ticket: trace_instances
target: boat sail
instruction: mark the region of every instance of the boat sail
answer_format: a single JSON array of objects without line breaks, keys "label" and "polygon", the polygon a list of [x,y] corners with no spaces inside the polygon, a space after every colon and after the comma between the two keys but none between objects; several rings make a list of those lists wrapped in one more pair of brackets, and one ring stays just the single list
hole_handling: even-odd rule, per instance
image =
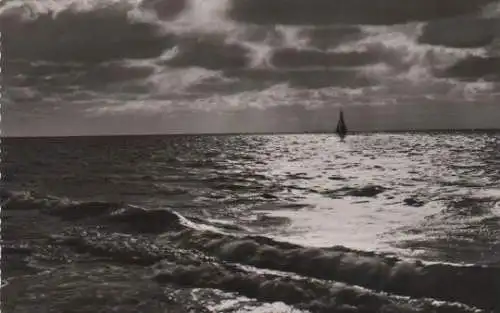
[{"label": "boat sail", "polygon": [[337,122],[336,132],[341,139],[342,140],[344,139],[347,134],[347,129],[344,118],[343,112],[344,111],[340,110],[338,124]]}]

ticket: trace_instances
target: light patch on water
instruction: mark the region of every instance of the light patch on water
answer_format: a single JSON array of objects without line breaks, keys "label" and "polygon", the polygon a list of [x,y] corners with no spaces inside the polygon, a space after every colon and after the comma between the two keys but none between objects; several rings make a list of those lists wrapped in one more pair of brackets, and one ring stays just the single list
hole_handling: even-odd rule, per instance
[{"label": "light patch on water", "polygon": [[180,219],[180,223],[185,226],[193,229],[203,231],[207,231],[219,233],[225,233],[223,230],[214,226],[205,224],[203,223],[196,223],[186,218],[180,214],[176,212],[174,212],[179,218]]},{"label": "light patch on water", "polygon": [[240,297],[237,299],[233,299],[224,301],[217,305],[211,306],[210,309],[214,312],[223,312],[246,313],[306,313],[310,311],[300,310],[292,307],[282,302],[264,303],[260,303],[244,297]]},{"label": "light patch on water", "polygon": [[491,176],[485,174],[487,168],[481,156],[485,147],[490,148],[487,142],[459,135],[452,139],[436,136],[416,135],[411,137],[395,135],[351,136],[342,144],[336,137],[324,135],[312,136],[301,136],[297,135],[270,141],[262,154],[267,167],[267,174],[289,188],[280,192],[279,199],[301,205],[288,209],[258,211],[255,213],[290,219],[290,224],[267,231],[269,235],[280,240],[288,241],[307,246],[321,246],[343,245],[355,249],[389,252],[412,257],[442,253],[441,249],[424,249],[417,246],[402,248],[396,242],[429,242],[447,236],[454,240],[454,234],[465,243],[472,234],[467,225],[475,227],[491,214],[498,215],[499,204],[479,215],[474,213],[454,212],[454,201],[471,201],[470,205],[484,205],[475,201],[500,198],[500,189],[491,187],[494,183]]},{"label": "light patch on water", "polygon": [[[226,292],[216,289],[206,289],[196,288],[192,290],[191,295],[194,301],[203,303],[206,308],[212,312],[223,313],[307,313],[310,311],[296,309],[282,302],[277,302],[263,303],[253,299],[234,293]],[[207,300],[207,294],[211,296],[211,299]]]},{"label": "light patch on water", "polygon": [[[325,247],[335,245],[342,245],[352,248],[364,250],[376,250],[393,251],[391,245],[387,242],[402,235],[395,230],[402,225],[407,225],[423,219],[428,215],[439,211],[439,207],[432,205],[428,205],[417,210],[399,205],[386,206],[381,203],[352,203],[357,199],[326,199],[322,197],[316,198],[317,204],[314,208],[302,210],[281,210],[270,213],[271,216],[286,217],[292,221],[288,227],[272,234],[276,239],[285,240],[307,246]],[[307,200],[312,201],[311,197]]]},{"label": "light patch on water", "polygon": [[477,195],[483,197],[488,198],[490,197],[494,199],[500,200],[500,188],[495,188],[489,189],[485,188],[478,191]]},{"label": "light patch on water", "polygon": [[261,305],[263,306],[252,308],[244,308],[237,311],[235,312],[242,313],[305,313],[310,311],[305,311],[296,309],[289,306],[282,302],[275,302],[273,303],[268,303]]},{"label": "light patch on water", "polygon": [[500,201],[498,202],[496,202],[495,207],[494,205],[493,212],[496,214],[494,215],[500,216]]}]

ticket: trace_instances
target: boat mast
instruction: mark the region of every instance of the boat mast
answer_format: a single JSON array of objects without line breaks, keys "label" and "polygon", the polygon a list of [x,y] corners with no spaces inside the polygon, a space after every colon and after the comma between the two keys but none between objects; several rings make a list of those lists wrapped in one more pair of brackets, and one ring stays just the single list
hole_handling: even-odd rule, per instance
[{"label": "boat mast", "polygon": [[346,136],[347,130],[347,126],[346,128],[343,112],[341,108],[339,114],[339,119],[337,125],[336,131],[340,138],[342,139]]}]

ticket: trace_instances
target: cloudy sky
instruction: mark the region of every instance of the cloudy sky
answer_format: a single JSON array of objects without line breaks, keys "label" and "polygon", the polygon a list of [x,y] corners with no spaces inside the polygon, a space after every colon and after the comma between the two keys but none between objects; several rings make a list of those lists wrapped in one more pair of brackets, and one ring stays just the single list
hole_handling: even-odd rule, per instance
[{"label": "cloudy sky", "polygon": [[[286,4],[276,1],[280,14],[269,16],[269,2],[240,0],[216,0],[209,2],[198,0],[140,1],[136,0],[106,1],[12,1],[5,2],[0,11],[0,27],[3,31],[2,80],[2,134],[8,136],[73,135],[98,134],[214,132],[276,132],[333,131],[339,109],[344,108],[349,129],[359,131],[386,130],[499,128],[500,122],[500,1],[481,0],[429,3],[434,0],[422,1],[412,7],[396,6],[389,0],[379,0],[369,13],[340,0],[342,14],[323,14],[330,2],[315,0],[305,6],[299,0]],[[376,11],[388,5],[393,11]]]}]

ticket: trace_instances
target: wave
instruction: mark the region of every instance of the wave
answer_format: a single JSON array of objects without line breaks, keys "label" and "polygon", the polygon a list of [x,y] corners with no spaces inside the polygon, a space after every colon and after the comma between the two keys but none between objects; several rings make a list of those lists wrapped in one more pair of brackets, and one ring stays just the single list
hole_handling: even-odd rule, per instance
[{"label": "wave", "polygon": [[172,283],[188,287],[199,286],[207,288],[214,288],[231,292],[237,292],[245,296],[268,302],[282,301],[287,304],[296,306],[300,309],[316,312],[355,312],[359,311],[374,312],[396,311],[401,312],[418,312],[426,310],[461,312],[472,312],[473,309],[460,305],[431,303],[432,301],[424,300],[412,302],[354,287],[346,286],[342,284],[334,284],[292,277],[287,277],[274,274],[257,274],[251,271],[228,265],[213,264],[209,263],[198,266],[189,265],[179,266],[164,261],[159,267],[158,274],[153,278],[160,283]]},{"label": "wave", "polygon": [[[359,310],[380,311],[391,308],[398,311],[473,312],[472,306],[492,311],[497,303],[496,292],[500,268],[492,266],[471,266],[439,264],[427,264],[417,261],[409,261],[386,255],[350,249],[342,246],[311,248],[250,234],[243,229],[222,223],[213,224],[201,218],[189,218],[169,209],[146,209],[121,203],[101,202],[78,202],[26,192],[16,193],[3,190],[0,194],[3,209],[7,212],[38,210],[49,215],[72,221],[72,225],[60,234],[51,234],[52,245],[69,248],[77,253],[89,254],[120,262],[138,265],[154,265],[157,270],[155,280],[191,287],[217,288],[226,291],[235,292],[264,301],[281,301],[305,309],[319,311],[352,307]],[[14,247],[5,253],[31,255],[28,250]],[[444,301],[440,304],[428,298]],[[366,288],[353,287],[348,285],[354,285]]]},{"label": "wave", "polygon": [[[308,248],[275,241],[262,237],[253,237],[237,238],[219,234],[200,233],[187,230],[173,238],[183,247],[195,248],[226,260],[266,268],[296,273],[301,275],[344,282],[383,291],[420,298],[427,297],[450,301],[457,301],[468,304],[491,309],[495,307],[494,292],[497,281],[493,276],[498,275],[499,269],[475,266],[469,267],[446,265],[425,265],[418,262],[414,263],[361,251],[356,251],[342,247],[322,248]],[[475,292],[483,287],[482,292]],[[458,271],[461,275],[457,276]]]},{"label": "wave", "polygon": [[182,219],[178,214],[166,209],[159,209],[147,210],[143,208],[122,203],[102,202],[78,202],[52,197],[41,197],[30,192],[12,193],[3,191],[2,194],[3,209],[7,211],[14,210],[31,210],[35,209],[50,215],[56,216],[64,220],[69,220],[73,221],[77,220],[88,219],[102,223],[106,225],[117,227],[123,231],[130,231],[144,233],[161,233],[169,230],[182,228]]}]

